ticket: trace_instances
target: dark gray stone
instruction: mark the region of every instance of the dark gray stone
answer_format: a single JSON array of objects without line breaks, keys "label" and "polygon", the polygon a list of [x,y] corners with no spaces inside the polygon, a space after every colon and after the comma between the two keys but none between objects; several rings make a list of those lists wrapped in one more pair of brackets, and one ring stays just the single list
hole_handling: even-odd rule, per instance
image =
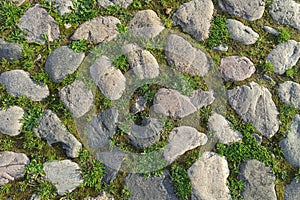
[{"label": "dark gray stone", "polygon": [[284,200],[293,200],[300,199],[300,184],[299,180],[293,180],[290,184],[286,185],[286,187],[284,193]]},{"label": "dark gray stone", "polygon": [[136,100],[136,101],[132,108],[131,109],[131,113],[135,114],[140,112],[144,110],[146,106],[147,102],[147,101],[143,96],[139,96]]},{"label": "dark gray stone", "polygon": [[126,8],[134,1],[132,0],[98,0],[98,6],[105,8],[109,7],[110,6],[119,6],[125,8]]},{"label": "dark gray stone", "polygon": [[214,92],[212,90],[208,91],[203,91],[202,89],[198,89],[198,90],[193,91],[191,96],[190,99],[191,103],[198,109],[202,108],[203,107],[207,106],[213,103],[214,99],[215,101]]},{"label": "dark gray stone", "polygon": [[4,58],[7,59],[20,59],[22,52],[22,47],[18,44],[14,43],[10,43],[5,41],[1,39],[0,40],[0,59]]},{"label": "dark gray stone", "polygon": [[73,12],[72,11],[72,8],[74,8],[72,0],[47,0],[47,2],[51,2],[52,6],[53,6],[58,9],[58,14],[63,15],[69,13]]},{"label": "dark gray stone", "polygon": [[6,110],[0,110],[0,133],[8,135],[13,136],[19,135],[23,125],[24,124],[19,121],[23,118],[24,112],[25,111],[21,108],[17,106],[14,106],[10,107]]},{"label": "dark gray stone", "polygon": [[279,85],[279,89],[278,90],[279,94],[279,98],[285,103],[295,107],[295,108],[300,109],[300,84],[291,81],[287,81]]}]

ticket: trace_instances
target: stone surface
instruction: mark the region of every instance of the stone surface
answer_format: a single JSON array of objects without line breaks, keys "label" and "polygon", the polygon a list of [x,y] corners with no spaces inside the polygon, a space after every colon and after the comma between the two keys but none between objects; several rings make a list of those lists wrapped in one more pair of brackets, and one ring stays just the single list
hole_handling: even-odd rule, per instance
[{"label": "stone surface", "polygon": [[227,95],[229,102],[231,106],[241,117],[245,122],[252,123],[257,130],[263,135],[270,138],[278,131],[280,123],[279,118],[279,113],[272,99],[272,95],[267,88],[261,86],[254,82],[250,82],[249,84],[237,87],[231,90],[227,90]]},{"label": "stone surface", "polygon": [[90,147],[95,148],[102,148],[108,145],[109,145],[109,141],[114,134],[115,134],[117,129],[118,115],[118,110],[117,110],[113,108],[111,109],[107,109],[103,111],[96,116],[93,117],[92,121],[88,124],[87,129],[87,133],[88,143]]},{"label": "stone surface", "polygon": [[105,56],[102,56],[96,60],[95,63],[90,66],[90,74],[93,79],[95,83],[106,98],[108,98],[112,100],[116,100],[120,98],[122,95],[125,89],[126,85],[126,79],[125,77],[120,70],[115,68],[109,58]]},{"label": "stone surface", "polygon": [[29,42],[38,42],[43,44],[45,43],[45,39],[43,37],[45,34],[50,42],[59,38],[60,34],[59,26],[58,25],[52,17],[48,14],[46,10],[42,8],[39,4],[37,4],[33,7],[28,9],[21,18],[19,22],[18,27],[23,30],[27,33],[27,37],[26,37]]},{"label": "stone surface", "polygon": [[54,7],[58,9],[58,13],[61,15],[68,14],[66,13],[71,13],[72,11],[73,6],[74,8],[72,0],[47,0],[47,2],[51,2]]},{"label": "stone surface", "polygon": [[298,180],[293,180],[290,184],[286,185],[284,193],[284,200],[293,200],[300,199],[300,184],[299,180],[297,181]]},{"label": "stone surface", "polygon": [[48,86],[40,84],[37,83],[30,78],[30,74],[29,73],[22,70],[10,70],[12,71],[7,71],[2,73],[0,76],[0,83],[4,84],[5,85],[7,90],[11,95],[15,96],[19,96],[23,95],[27,97],[32,99],[34,101],[40,101],[49,96],[49,91]]},{"label": "stone surface", "polygon": [[165,28],[162,23],[160,19],[157,15],[153,10],[141,10],[136,13],[133,18],[130,22],[128,28],[129,26],[129,31],[134,35],[141,38],[151,38],[155,37],[160,34],[161,31]]},{"label": "stone surface", "polygon": [[263,15],[265,8],[265,4],[263,0],[219,0],[219,5],[222,9],[230,14],[240,17],[241,17],[249,21],[253,21],[261,18]]},{"label": "stone surface", "polygon": [[2,58],[9,59],[20,59],[22,52],[22,48],[19,44],[15,43],[10,43],[5,41],[0,38],[0,61]]},{"label": "stone surface", "polygon": [[30,200],[41,200],[41,196],[36,194],[33,194],[30,198]]},{"label": "stone surface", "polygon": [[164,49],[166,57],[167,60],[169,65],[172,65],[176,67],[179,71],[187,73],[194,76],[196,75],[199,76],[203,76],[207,74],[210,67],[210,63],[205,53],[199,49],[194,48],[188,41],[183,38],[179,36],[174,34],[170,34],[167,38],[167,42],[166,45]]},{"label": "stone surface", "polygon": [[249,200],[265,199],[266,200],[277,200],[275,189],[275,181],[276,177],[273,173],[271,168],[266,166],[265,164],[257,160],[252,159],[247,161],[241,165],[241,178],[243,181],[245,185],[245,187],[242,193],[243,198]]},{"label": "stone surface", "polygon": [[0,153],[0,186],[5,184],[16,179],[21,178],[24,176],[25,172],[25,167],[30,161],[28,157],[24,154],[22,153],[18,153],[7,151]]},{"label": "stone surface", "polygon": [[187,126],[179,126],[181,127],[174,128],[171,132],[169,136],[168,143],[164,151],[164,156],[165,160],[169,163],[171,163],[176,160],[179,156],[184,154],[184,153],[197,147],[203,145],[205,145],[208,139],[206,135],[196,130],[195,128]]},{"label": "stone surface", "polygon": [[94,97],[92,91],[88,89],[84,82],[76,80],[71,84],[67,86],[66,86],[60,90],[59,95],[61,100],[66,107],[66,108],[70,110],[75,118],[78,118],[82,116],[88,112],[92,106]]},{"label": "stone surface", "polygon": [[226,120],[226,118],[219,114],[215,113],[209,117],[208,124],[209,129],[215,134],[220,143],[227,144],[229,144],[233,142],[237,142],[241,140],[242,139],[242,135],[240,132],[232,130],[230,122]]},{"label": "stone surface", "polygon": [[66,46],[63,46],[56,49],[49,55],[45,64],[45,68],[47,72],[48,72],[53,82],[58,82],[65,78],[70,74],[71,74],[77,70],[84,58],[84,53],[79,53],[75,52]]},{"label": "stone surface", "polygon": [[80,168],[78,164],[69,160],[63,160],[61,161],[53,161],[44,163],[44,165],[43,169],[46,175],[46,180],[50,181],[57,189],[57,193],[60,195],[64,195],[64,193],[73,191],[76,187],[80,185],[83,181],[81,178],[81,175],[79,171]]},{"label": "stone surface", "polygon": [[23,125],[24,124],[19,121],[23,118],[24,112],[25,111],[21,108],[17,106],[14,106],[10,107],[6,110],[0,110],[0,133],[8,135],[13,136],[19,135]]},{"label": "stone surface", "polygon": [[98,6],[105,8],[109,7],[110,6],[119,6],[125,8],[126,8],[134,1],[132,0],[98,0],[97,3],[98,1]]},{"label": "stone surface", "polygon": [[297,114],[293,119],[293,121],[287,134],[287,137],[284,139],[279,143],[282,148],[283,149],[285,158],[293,165],[299,167],[300,165],[300,115]]},{"label": "stone surface", "polygon": [[131,113],[135,114],[140,112],[144,110],[146,106],[147,102],[147,101],[143,96],[139,96],[136,100],[134,105],[131,108]]},{"label": "stone surface", "polygon": [[151,79],[157,77],[159,74],[159,65],[156,60],[154,56],[148,51],[141,48],[133,44],[128,44],[122,48],[128,58],[130,67],[132,68],[135,75],[140,79]]},{"label": "stone surface", "polygon": [[114,200],[114,197],[108,194],[105,193],[107,192],[103,192],[96,197],[87,197],[83,199],[85,200]]},{"label": "stone surface", "polygon": [[219,45],[218,45],[212,48],[212,50],[216,50],[226,52],[228,51],[228,46],[226,45],[221,44]]},{"label": "stone surface", "polygon": [[78,153],[82,146],[80,142],[69,132],[67,130],[55,113],[54,113],[50,110],[46,110],[43,116],[39,120],[38,124],[39,123],[38,127],[34,129],[35,135],[42,138],[46,140],[49,145],[60,142],[63,143],[63,148],[66,149],[66,153],[68,157],[74,158],[78,156]]},{"label": "stone surface", "polygon": [[225,81],[242,81],[250,77],[255,71],[256,70],[254,65],[251,60],[246,57],[240,56],[228,56],[230,57],[222,58],[221,60],[219,69],[221,74],[221,75]]},{"label": "stone surface", "polygon": [[212,90],[208,91],[203,91],[202,89],[198,89],[198,90],[193,91],[191,96],[190,99],[191,103],[198,109],[202,108],[203,107],[207,106],[213,103],[214,99],[215,101],[214,92]]},{"label": "stone surface", "polygon": [[112,16],[99,16],[91,20],[87,21],[80,25],[71,37],[70,39],[73,40],[87,39],[89,41],[96,44],[105,41],[109,41],[115,38],[118,34],[117,24],[121,24],[120,20]]},{"label": "stone surface", "polygon": [[232,19],[226,19],[228,30],[230,34],[230,38],[239,42],[246,45],[250,45],[255,43],[258,39],[259,38],[259,34],[257,33],[251,28],[247,26],[245,26],[242,22]]},{"label": "stone surface", "polygon": [[170,89],[161,88],[158,91],[155,95],[153,106],[155,112],[158,113],[162,114],[166,116],[177,117],[182,118],[191,114],[197,111],[197,108],[193,105],[188,97],[181,94],[178,91]]},{"label": "stone surface", "polygon": [[285,103],[293,106],[298,109],[300,109],[300,84],[291,81],[287,81],[279,85],[278,94],[279,92],[279,98]]},{"label": "stone surface", "polygon": [[285,71],[295,66],[300,57],[300,42],[297,42],[293,40],[287,40],[289,41],[283,43],[276,46],[276,48],[271,51],[268,55],[266,59],[273,64],[274,68],[274,72],[281,75],[285,73]]},{"label": "stone surface", "polygon": [[299,30],[300,30],[300,17],[299,19],[300,13],[300,4],[293,0],[274,0],[269,11],[270,14],[272,18],[280,23],[285,25],[289,25]]},{"label": "stone surface", "polygon": [[175,13],[172,18],[174,22],[174,25],[180,25],[184,32],[186,32],[191,35],[196,39],[199,41],[201,41],[209,37],[209,35],[210,23],[213,17],[213,14],[214,6],[211,0],[192,0],[192,1],[182,4],[179,8]]},{"label": "stone surface", "polygon": [[276,29],[273,28],[268,26],[264,26],[263,29],[267,32],[273,35],[277,36],[279,33]]},{"label": "stone surface", "polygon": [[192,191],[192,199],[207,199],[230,200],[231,198],[229,190],[226,184],[226,180],[229,175],[229,171],[227,161],[224,157],[212,152],[204,152],[200,158],[188,169],[188,175],[191,181]]}]

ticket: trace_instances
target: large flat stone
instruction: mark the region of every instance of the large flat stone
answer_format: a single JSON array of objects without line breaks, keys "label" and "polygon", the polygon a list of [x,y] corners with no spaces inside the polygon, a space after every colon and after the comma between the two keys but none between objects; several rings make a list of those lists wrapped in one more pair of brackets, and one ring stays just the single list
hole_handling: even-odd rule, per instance
[{"label": "large flat stone", "polygon": [[292,81],[287,81],[279,85],[278,94],[279,92],[279,98],[285,103],[295,107],[295,108],[300,109],[300,84],[297,83]]},{"label": "large flat stone", "polygon": [[22,119],[24,114],[24,110],[21,108],[17,106],[12,106],[5,110],[0,110],[0,133],[8,135],[13,136],[19,135],[22,128],[23,124],[20,120]]}]

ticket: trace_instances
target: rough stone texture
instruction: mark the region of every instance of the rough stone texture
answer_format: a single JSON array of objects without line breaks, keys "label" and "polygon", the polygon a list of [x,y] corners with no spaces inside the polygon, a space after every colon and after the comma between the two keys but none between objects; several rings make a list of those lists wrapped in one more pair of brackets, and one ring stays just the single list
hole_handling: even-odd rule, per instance
[{"label": "rough stone texture", "polygon": [[179,156],[184,154],[184,153],[197,147],[201,145],[205,145],[208,139],[206,135],[196,130],[195,128],[187,126],[179,126],[181,127],[174,128],[171,132],[169,136],[168,143],[164,151],[164,156],[165,160],[169,163],[171,163],[176,160]]},{"label": "rough stone texture", "polygon": [[167,38],[167,42],[164,51],[169,65],[172,65],[176,67],[179,71],[187,73],[191,75],[203,76],[206,75],[210,67],[210,63],[206,54],[202,51],[193,47],[188,41],[183,38],[179,36],[174,34],[170,34]]},{"label": "rough stone texture", "polygon": [[142,126],[141,126],[134,124],[131,126],[130,133],[128,133],[128,137],[133,145],[139,148],[143,148],[148,147],[159,141],[160,136],[161,132],[159,132],[163,129],[163,125],[161,120],[150,118],[152,119],[145,119],[143,122]]},{"label": "rough stone texture", "polygon": [[73,158],[78,156],[78,153],[82,146],[80,142],[70,133],[67,130],[55,113],[54,113],[50,110],[46,110],[43,117],[40,118],[38,128],[33,129],[36,135],[36,136],[40,137],[46,140],[49,145],[59,142],[63,143],[63,148],[66,149],[67,156]]},{"label": "rough stone texture", "polygon": [[98,0],[98,6],[105,8],[107,8],[109,6],[119,6],[125,8],[126,8],[134,1],[132,0]]},{"label": "rough stone texture", "polygon": [[255,43],[258,39],[259,38],[259,34],[255,32],[252,28],[249,27],[244,25],[242,22],[232,19],[226,19],[228,30],[230,34],[230,38],[239,42],[246,45],[250,45]]},{"label": "rough stone texture", "polygon": [[0,154],[0,186],[5,184],[16,179],[23,177],[25,173],[25,165],[29,164],[30,160],[29,159],[26,155],[22,153],[18,153],[7,151]]},{"label": "rough stone texture", "polygon": [[51,2],[54,7],[58,8],[58,12],[60,15],[64,15],[65,14],[70,13],[72,12],[73,4],[72,0],[47,0],[47,2]]},{"label": "rough stone texture", "polygon": [[266,200],[277,200],[275,189],[275,181],[276,177],[275,176],[272,172],[271,168],[266,166],[264,163],[260,162],[257,160],[251,159],[242,164],[241,169],[241,179],[244,181],[245,185],[244,191],[242,193],[243,198],[249,200],[265,199]]},{"label": "rough stone texture", "polygon": [[102,148],[108,145],[109,145],[109,141],[114,134],[115,134],[117,129],[118,115],[118,110],[117,110],[113,108],[111,109],[107,109],[100,113],[96,116],[93,117],[92,121],[88,124],[87,129],[87,133],[88,143],[90,147],[95,148]]},{"label": "rough stone texture", "polygon": [[242,139],[242,135],[240,132],[232,130],[230,122],[226,120],[226,118],[219,114],[215,113],[209,117],[208,124],[210,130],[215,133],[216,136],[220,143],[226,144],[230,144],[230,143],[239,141]]},{"label": "rough stone texture", "polygon": [[279,33],[276,29],[273,28],[268,26],[264,26],[263,29],[267,32],[273,35],[277,36]]},{"label": "rough stone texture", "polygon": [[85,200],[114,200],[114,197],[108,194],[107,196],[106,192],[103,192],[96,197],[87,197],[83,199]]},{"label": "rough stone texture", "polygon": [[225,81],[242,81],[250,77],[255,71],[256,70],[254,65],[251,60],[246,57],[240,56],[228,56],[230,57],[222,58],[221,60],[219,69],[220,71],[221,75]]},{"label": "rough stone texture", "polygon": [[4,84],[5,85],[7,90],[11,95],[15,96],[19,96],[23,95],[27,97],[32,99],[34,101],[40,101],[49,96],[49,90],[47,86],[46,85],[38,84],[30,78],[30,74],[29,73],[22,70],[10,70],[12,71],[7,71],[2,73],[0,76],[0,83]]},{"label": "rough stone texture", "polygon": [[28,9],[21,18],[19,22],[18,27],[23,30],[27,33],[27,40],[30,42],[38,42],[44,44],[45,42],[45,38],[44,40],[43,35],[47,36],[49,41],[52,41],[58,39],[60,35],[59,27],[58,25],[52,17],[48,14],[46,10],[42,8],[39,4],[37,4],[33,7]]},{"label": "rough stone texture", "polygon": [[284,74],[286,70],[287,70],[295,66],[300,57],[300,42],[297,42],[293,40],[288,40],[288,41],[281,44],[277,45],[275,49],[272,50],[269,54],[266,59],[272,63],[274,67],[274,72],[278,74]]},{"label": "rough stone texture", "polygon": [[265,4],[263,0],[219,0],[219,5],[222,9],[230,14],[240,17],[241,17],[249,21],[253,21],[261,18],[263,15],[265,8]]},{"label": "rough stone texture", "polygon": [[184,31],[191,35],[199,41],[201,41],[209,37],[209,35],[210,23],[213,17],[213,12],[214,6],[211,0],[192,0],[192,1],[185,3],[179,7],[179,8],[175,13],[172,18],[174,22],[174,25],[180,25],[183,30]]},{"label": "rough stone texture", "polygon": [[52,183],[57,189],[57,193],[60,195],[64,195],[65,192],[70,192],[72,191],[84,181],[81,179],[81,175],[79,171],[80,168],[78,164],[69,160],[63,160],[61,161],[53,161],[44,163],[44,165],[43,169],[46,175],[46,179]]},{"label": "rough stone texture", "polygon": [[276,107],[274,102],[273,102],[271,94],[267,88],[261,86],[254,82],[250,82],[249,84],[237,87],[231,90],[227,90],[227,94],[229,102],[233,109],[241,116],[243,120],[249,123],[252,123],[257,130],[263,135],[270,138],[278,131],[280,123],[279,118],[279,113]]},{"label": "rough stone texture", "polygon": [[299,30],[300,30],[300,17],[299,19],[300,13],[300,4],[296,2],[293,0],[274,0],[272,3],[271,9],[269,11],[270,14],[274,20],[279,22],[280,23],[285,25],[289,25]]},{"label": "rough stone texture", "polygon": [[202,89],[198,89],[198,90],[193,91],[191,96],[190,99],[191,103],[198,109],[203,108],[201,107],[207,106],[213,103],[214,99],[215,99],[214,94],[214,92],[212,90],[208,91],[203,91]]},{"label": "rough stone texture", "polygon": [[72,113],[75,118],[78,118],[82,116],[88,112],[93,104],[93,101],[94,97],[92,91],[87,88],[84,82],[76,80],[72,83],[72,84],[65,87],[60,90],[59,94],[60,98],[63,103]]},{"label": "rough stone texture", "polygon": [[20,59],[22,52],[22,48],[19,44],[15,43],[10,43],[5,41],[0,38],[0,61],[2,58],[9,59]]},{"label": "rough stone texture", "polygon": [[300,199],[300,184],[299,180],[297,181],[298,180],[293,180],[290,184],[286,185],[286,187],[284,193],[284,200],[293,200]]},{"label": "rough stone texture", "polygon": [[287,81],[279,85],[279,89],[278,90],[279,94],[279,98],[285,103],[293,106],[298,109],[300,109],[300,84],[291,81]]},{"label": "rough stone texture", "polygon": [[139,96],[136,100],[135,104],[133,105],[131,109],[131,113],[135,114],[140,112],[144,110],[146,106],[147,102],[147,101],[143,96]]},{"label": "rough stone texture", "polygon": [[300,115],[296,114],[294,118],[287,135],[288,136],[279,143],[282,148],[283,149],[285,158],[293,165],[299,167],[300,165]]},{"label": "rough stone texture", "polygon": [[166,116],[177,117],[182,118],[197,111],[197,108],[193,105],[188,97],[181,94],[178,91],[170,89],[161,88],[155,95],[153,106],[155,112],[158,113],[162,114]]},{"label": "rough stone texture", "polygon": [[157,176],[150,176],[146,178],[142,175],[138,174],[129,174],[125,179],[125,183],[128,188],[131,192],[130,200],[136,200],[140,199],[147,200],[176,200],[178,199],[174,193],[174,190],[169,178],[167,170],[163,175]]},{"label": "rough stone texture", "polygon": [[21,108],[17,106],[13,106],[5,110],[0,110],[0,133],[8,135],[13,136],[19,135],[23,125],[24,124],[19,121],[23,118],[24,112],[25,111]]},{"label": "rough stone texture", "polygon": [[130,20],[129,27],[129,31],[134,35],[138,37],[145,38],[151,38],[155,37],[160,34],[161,31],[165,28],[162,23],[160,19],[157,15],[153,10],[141,10],[136,13],[131,21]]},{"label": "rough stone texture", "polygon": [[48,57],[45,66],[46,71],[48,72],[53,82],[58,82],[65,78],[70,74],[71,74],[77,70],[84,58],[84,53],[79,53],[75,52],[67,47],[68,46],[62,46],[62,47],[55,49]]},{"label": "rough stone texture", "polygon": [[229,190],[226,184],[226,180],[229,175],[229,171],[226,159],[224,157],[212,152],[204,152],[200,158],[188,169],[188,175],[191,181],[192,191],[192,199],[211,199],[226,200],[230,200],[231,198]]},{"label": "rough stone texture", "polygon": [[154,56],[148,51],[141,48],[133,44],[129,44],[123,47],[123,51],[124,51],[126,56],[128,56],[129,62],[129,64],[136,76],[140,79],[151,79],[157,77],[159,74],[159,65],[156,60]]},{"label": "rough stone texture", "polygon": [[104,16],[99,16],[95,18],[86,22],[85,22],[79,26],[70,39],[73,40],[87,39],[87,40],[96,44],[105,41],[109,41],[115,38],[118,34],[117,24],[121,24],[120,20],[112,16],[108,16],[102,17]]},{"label": "rough stone texture", "polygon": [[90,66],[90,74],[93,79],[95,83],[103,94],[106,97],[112,100],[116,100],[120,98],[122,95],[125,89],[126,85],[126,79],[125,77],[120,70],[115,68],[109,58],[105,56],[102,56],[96,60],[94,64]]}]

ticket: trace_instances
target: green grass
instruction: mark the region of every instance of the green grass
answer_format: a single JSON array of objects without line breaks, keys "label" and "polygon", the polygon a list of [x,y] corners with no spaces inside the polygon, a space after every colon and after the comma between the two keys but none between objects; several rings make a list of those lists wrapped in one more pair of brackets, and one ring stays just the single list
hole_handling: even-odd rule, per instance
[{"label": "green grass", "polygon": [[226,22],[226,18],[222,16],[218,15],[219,16],[214,17],[211,23],[209,38],[205,41],[207,46],[211,48],[221,44],[227,44],[229,38],[229,34]]},{"label": "green grass", "polygon": [[279,29],[279,33],[276,37],[278,43],[282,43],[288,41],[291,37],[290,33],[289,33],[288,29],[284,28],[280,28],[282,29]]},{"label": "green grass", "polygon": [[174,186],[175,192],[177,196],[178,196],[180,200],[187,200],[190,198],[191,194],[191,185],[190,180],[187,173],[186,169],[176,164],[173,164],[171,168],[171,179]]}]

